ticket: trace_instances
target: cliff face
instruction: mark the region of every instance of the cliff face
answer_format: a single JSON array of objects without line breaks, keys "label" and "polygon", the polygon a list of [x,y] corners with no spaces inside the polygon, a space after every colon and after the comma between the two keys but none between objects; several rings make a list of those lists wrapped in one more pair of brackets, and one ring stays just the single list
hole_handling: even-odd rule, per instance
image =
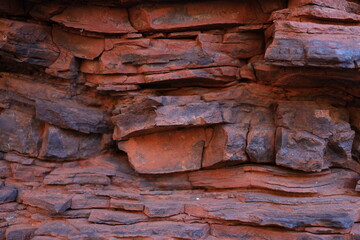
[{"label": "cliff face", "polygon": [[360,187],[357,183],[360,177],[360,2],[356,0],[258,0],[189,1],[143,0],[84,1],[2,0],[0,8],[0,239],[14,240],[177,239],[332,239],[360,239]]}]

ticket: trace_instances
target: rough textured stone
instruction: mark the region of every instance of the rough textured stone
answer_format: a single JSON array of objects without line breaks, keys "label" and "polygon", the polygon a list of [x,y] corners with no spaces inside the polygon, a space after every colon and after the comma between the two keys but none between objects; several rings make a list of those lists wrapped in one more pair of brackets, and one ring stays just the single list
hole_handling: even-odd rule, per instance
[{"label": "rough textured stone", "polygon": [[35,156],[37,155],[40,147],[41,135],[40,137],[42,125],[39,121],[35,120],[33,116],[27,113],[13,110],[10,109],[0,113],[0,150],[5,152],[10,151],[16,151],[25,154],[29,154]]},{"label": "rough textured stone", "polygon": [[107,122],[105,113],[102,111],[97,109],[87,108],[83,106],[72,105],[70,106],[65,103],[57,103],[41,100],[36,100],[36,118],[45,121],[49,123],[63,128],[67,128],[75,130],[80,132],[87,133],[107,133],[110,129],[110,123]]},{"label": "rough textured stone", "polygon": [[71,204],[72,195],[70,194],[51,193],[47,192],[24,191],[23,191],[21,194],[20,198],[21,198],[24,204],[26,204],[39,208],[44,209],[52,213],[61,213],[65,211],[69,208],[70,208]]},{"label": "rough textured stone", "polygon": [[43,145],[40,152],[40,157],[49,159],[58,160],[68,160],[86,158],[90,157],[97,154],[101,148],[101,141],[100,136],[96,135],[88,135],[74,132],[69,130],[64,130],[50,125],[46,128]]},{"label": "rough textured stone", "polygon": [[16,200],[18,193],[17,189],[16,188],[8,187],[1,187],[0,190],[0,203],[11,202]]},{"label": "rough textured stone", "polygon": [[124,224],[132,224],[143,221],[146,221],[147,219],[146,215],[139,213],[131,213],[119,211],[103,210],[92,210],[88,220],[91,222],[100,223],[111,224],[109,225]]},{"label": "rough textured stone", "polygon": [[83,7],[85,6],[77,5],[79,6],[71,6],[66,8],[62,13],[58,14],[51,18],[51,20],[59,23],[64,25],[68,27],[76,28],[88,31],[106,33],[123,33],[134,32],[136,31],[131,25],[128,18],[128,14],[126,10],[127,9],[90,6]]},{"label": "rough textured stone", "polygon": [[206,147],[204,151],[202,166],[204,167],[208,167],[221,162],[231,162],[235,163],[244,162],[248,160],[245,150],[246,148],[246,141],[248,130],[249,129],[240,124],[236,124],[232,125],[225,125],[219,126],[214,128],[211,139],[209,143]]},{"label": "rough textured stone", "polygon": [[214,0],[192,1],[158,0],[55,0],[2,0],[0,7],[0,239],[59,240],[130,239],[160,240],[169,239],[276,239],[351,240],[360,239],[360,199],[360,99],[359,42],[360,2],[356,0]]},{"label": "rough textured stone", "polygon": [[[51,28],[47,26],[11,20],[1,18],[0,21],[0,33],[2,37],[2,41],[0,43],[0,51],[2,56],[18,62],[23,62],[43,66],[49,66],[56,60],[59,55],[58,47],[52,42],[51,33]],[[31,36],[27,33],[32,32]]]},{"label": "rough textured stone", "polygon": [[141,31],[162,30],[168,30],[216,25],[235,24],[257,23],[266,22],[268,15],[264,14],[260,8],[251,2],[223,1],[225,2],[215,2],[210,4],[207,2],[181,4],[145,5],[141,5],[130,9],[130,18],[136,29]]},{"label": "rough textured stone", "polygon": [[[284,66],[308,66],[329,67],[358,68],[360,59],[360,49],[355,43],[359,41],[358,36],[360,28],[356,26],[345,28],[333,25],[310,23],[303,23],[291,21],[275,21],[275,29],[274,40],[266,51],[265,59],[274,64]],[[291,36],[292,31],[297,33]]]},{"label": "rough textured stone", "polygon": [[[118,143],[119,148],[127,152],[129,157],[130,162],[137,172],[142,173],[153,174],[177,172],[183,171],[196,170],[201,167],[202,155],[206,140],[206,136],[205,129],[198,128],[200,129],[188,129],[164,132],[151,134],[139,137],[130,138],[128,141]],[[158,155],[160,151],[162,154]]]},{"label": "rough textured stone", "polygon": [[34,233],[36,229],[36,227],[29,225],[24,225],[20,224],[18,225],[14,225],[9,227],[6,231],[6,239],[9,240],[31,240],[34,235]]},{"label": "rough textured stone", "polygon": [[104,40],[102,39],[91,38],[66,32],[56,28],[53,28],[52,32],[53,40],[57,45],[62,47],[74,54],[74,56],[85,59],[93,59],[99,56],[104,50]]}]

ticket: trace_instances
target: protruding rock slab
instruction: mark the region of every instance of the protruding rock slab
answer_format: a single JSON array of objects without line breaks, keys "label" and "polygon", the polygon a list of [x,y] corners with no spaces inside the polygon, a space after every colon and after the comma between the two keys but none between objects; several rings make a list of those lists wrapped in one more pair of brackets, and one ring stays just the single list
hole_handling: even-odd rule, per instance
[{"label": "protruding rock slab", "polygon": [[203,2],[183,3],[159,4],[146,4],[136,6],[130,9],[130,19],[135,28],[140,31],[169,30],[189,28],[195,28],[220,25],[245,24],[253,24],[266,22],[269,15],[263,13],[259,5],[254,1],[230,1],[226,0],[221,2],[211,2],[207,1]]},{"label": "protruding rock slab", "polygon": [[51,124],[64,128],[73,129],[73,130],[85,133],[105,133],[109,131],[111,127],[110,123],[106,121],[106,117],[105,112],[101,110],[73,104],[68,102],[53,102],[42,100],[36,100],[36,117],[41,120],[45,121]]},{"label": "protruding rock slab", "polygon": [[69,208],[71,207],[71,200],[73,195],[69,194],[64,194],[49,192],[27,191],[22,191],[21,194],[20,198],[21,198],[24,204],[29,205],[43,209],[44,209],[52,213],[60,213],[64,212]]},{"label": "protruding rock slab", "polygon": [[206,130],[201,128],[195,128],[191,129],[186,129],[162,132],[131,138],[127,141],[121,142],[118,143],[119,149],[127,152],[130,162],[137,172],[147,174],[157,174],[195,170],[200,169],[201,167],[202,155],[206,140]]},{"label": "protruding rock slab", "polygon": [[92,60],[100,55],[104,50],[104,40],[100,39],[92,38],[74,34],[72,33],[66,32],[55,27],[54,27],[52,31],[53,41],[59,46],[63,47],[69,51],[75,56],[79,58]]},{"label": "protruding rock slab", "polygon": [[357,44],[360,40],[359,34],[360,30],[360,26],[349,26],[345,28],[343,26],[335,25],[303,22],[287,21],[275,21],[274,32],[274,39],[271,45],[266,49],[265,60],[273,64],[283,66],[308,66],[342,68],[359,68],[360,64],[360,46]]},{"label": "protruding rock slab", "polygon": [[95,32],[104,33],[127,33],[136,31],[131,25],[129,21],[127,10],[124,8],[114,8],[95,6],[87,6],[80,5],[76,6],[71,6],[67,8],[61,13],[51,18],[51,20],[69,27]]},{"label": "protruding rock slab", "polygon": [[102,223],[113,225],[132,224],[144,221],[146,221],[148,217],[142,213],[133,213],[120,211],[104,210],[92,210],[89,218],[89,222]]},{"label": "protruding rock slab", "polygon": [[16,201],[16,200],[18,193],[17,189],[12,187],[0,187],[0,204],[7,202],[11,202]]}]

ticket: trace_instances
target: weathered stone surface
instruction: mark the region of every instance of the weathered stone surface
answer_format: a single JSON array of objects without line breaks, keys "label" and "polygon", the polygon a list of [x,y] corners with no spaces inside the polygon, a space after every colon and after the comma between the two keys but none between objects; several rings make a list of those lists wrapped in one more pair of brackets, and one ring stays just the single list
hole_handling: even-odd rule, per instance
[{"label": "weathered stone surface", "polygon": [[50,185],[56,185],[77,184],[87,184],[106,185],[110,185],[110,178],[107,176],[114,176],[115,172],[107,168],[101,167],[85,167],[83,168],[75,168],[77,169],[69,168],[59,168],[53,171],[48,175],[44,178],[44,183]]},{"label": "weathered stone surface", "polygon": [[34,158],[30,158],[15,154],[11,153],[8,153],[4,155],[4,158],[6,161],[18,163],[25,165],[31,165],[33,164],[35,160]]},{"label": "weathered stone surface", "polygon": [[[205,0],[196,2],[167,0],[85,0],[74,2],[70,0],[47,1],[43,0],[3,0],[0,5],[0,141],[0,239],[64,240],[117,239],[277,239],[351,240],[359,238],[360,120],[358,115],[360,104],[359,43],[360,3],[356,0]],[[106,120],[112,118],[114,127]]]},{"label": "weathered stone surface", "polygon": [[311,102],[281,102],[277,109],[276,124],[281,127],[277,129],[276,138],[276,164],[305,171],[319,171],[332,165],[346,162],[351,160],[351,150],[355,135],[353,130],[351,130],[347,112],[342,109],[333,107],[326,104],[318,104]]},{"label": "weathered stone surface", "polygon": [[336,25],[309,23],[303,23],[292,21],[275,21],[275,28],[274,39],[272,43],[266,50],[265,59],[273,64],[283,66],[310,66],[325,67],[358,68],[360,59],[360,49],[355,43],[359,41],[358,33],[360,32],[360,28],[356,26],[344,28]]},{"label": "weathered stone surface", "polygon": [[20,197],[24,203],[22,204],[30,205],[39,208],[44,209],[52,213],[60,213],[64,212],[69,208],[71,207],[71,203],[72,195],[70,194],[64,194],[49,192],[22,191]]},{"label": "weathered stone surface", "polygon": [[250,159],[250,161],[255,162],[261,163],[270,162],[274,162],[275,139],[275,126],[264,126],[258,125],[260,126],[254,125],[256,126],[251,127],[248,133],[247,138],[247,144],[246,151]]},{"label": "weathered stone surface", "polygon": [[42,124],[38,121],[31,115],[27,113],[13,110],[9,109],[2,112],[0,112],[0,151],[16,151],[25,154],[29,154],[33,156],[37,156],[40,146]]},{"label": "weathered stone surface", "polygon": [[230,125],[223,125],[215,127],[213,131],[211,139],[209,143],[206,147],[204,151],[203,159],[202,163],[202,167],[208,167],[218,163],[225,162],[229,162],[238,163],[244,162],[248,160],[248,158],[245,151],[246,147],[246,140],[248,132],[248,128],[240,124],[236,124]]},{"label": "weathered stone surface", "polygon": [[[320,195],[327,192],[331,192],[334,193],[338,191],[342,192],[346,186],[350,183],[349,180],[357,174],[344,170],[338,170],[334,169],[329,172],[315,173],[306,173],[269,166],[237,166],[223,169],[200,171],[189,173],[189,181],[193,187],[209,189],[228,189],[245,188],[266,189],[276,191],[291,193],[295,193],[312,194],[316,193]],[[334,178],[338,178],[336,182],[333,181]]]},{"label": "weathered stone surface", "polygon": [[72,53],[77,57],[90,60],[95,58],[99,56],[104,50],[104,40],[102,39],[91,38],[66,32],[56,28],[53,28],[52,33],[54,43],[66,49]]},{"label": "weathered stone surface", "polygon": [[[47,26],[11,20],[1,18],[0,21],[0,33],[2,41],[0,43],[0,51],[1,55],[15,61],[28,63],[43,66],[49,66],[56,60],[59,54],[58,48],[56,46],[52,41],[51,32],[51,28]],[[32,32],[31,36],[27,33]]]},{"label": "weathered stone surface", "polygon": [[147,216],[152,217],[168,217],[179,214],[184,213],[184,204],[180,203],[166,202],[162,201],[158,203],[145,203],[145,207],[144,212]]},{"label": "weathered stone surface", "polygon": [[[130,162],[136,171],[140,173],[155,174],[177,172],[193,170],[197,170],[201,167],[202,155],[206,140],[206,136],[205,129],[197,128],[192,129],[188,129],[169,131],[151,134],[143,136],[131,138],[128,141],[120,142],[118,144],[119,149],[127,152]],[[160,151],[162,154],[158,155]]]},{"label": "weathered stone surface", "polygon": [[122,109],[120,114],[113,117],[113,122],[116,124],[113,137],[116,140],[120,140],[128,138],[130,136],[139,135],[139,133],[144,132],[144,133],[159,130],[173,129],[178,127],[195,126],[203,126],[221,123],[224,121],[222,115],[222,110],[219,104],[215,102],[206,103],[201,101],[198,97],[188,96],[183,96],[179,97],[175,96],[167,96],[165,97],[153,97],[136,102]]},{"label": "weathered stone surface", "polygon": [[1,187],[0,190],[0,203],[2,203],[16,201],[16,200],[18,193],[17,189],[16,188],[8,187]]},{"label": "weathered stone surface", "polygon": [[278,128],[276,135],[276,163],[279,165],[305,171],[320,171],[323,169],[328,167],[326,164],[324,167],[324,157],[326,145],[326,141],[308,132],[303,131],[299,130],[294,131],[290,131],[284,128]]},{"label": "weathered stone surface", "polygon": [[110,201],[109,198],[99,196],[89,195],[77,195],[73,197],[71,203],[71,209],[77,209],[96,208],[108,208],[109,206]]},{"label": "weathered stone surface", "polygon": [[104,133],[109,132],[111,126],[109,122],[107,122],[105,112],[98,109],[90,108],[83,106],[74,105],[73,103],[70,107],[68,103],[57,103],[41,100],[36,100],[36,118],[57,126],[74,130],[85,133]]},{"label": "weathered stone surface", "polygon": [[132,213],[119,211],[103,210],[92,210],[88,220],[91,222],[100,223],[111,224],[109,225],[128,224],[132,224],[140,222],[145,221],[147,220],[147,216],[141,213]]},{"label": "weathered stone surface", "polygon": [[14,225],[7,228],[6,233],[6,239],[9,240],[29,240],[33,238],[36,227],[30,225],[20,224],[18,225]]},{"label": "weathered stone surface", "polygon": [[153,39],[148,42],[147,46],[139,46],[136,40],[129,41],[122,44],[115,45],[113,49],[103,52],[98,61],[84,61],[81,67],[81,71],[85,73],[96,74],[114,74],[119,73],[124,74],[147,73],[154,73],[191,68],[201,68],[219,66],[239,66],[239,60],[234,58],[223,52],[210,49],[202,49],[196,41],[185,39]]},{"label": "weathered stone surface", "polygon": [[268,240],[285,239],[319,239],[328,240],[337,239],[342,240],[347,237],[340,234],[334,234],[322,235],[320,239],[318,236],[319,235],[308,233],[288,232],[275,229],[265,229],[247,226],[225,226],[213,224],[211,227],[211,232],[213,236],[217,239],[247,239],[245,238],[252,239],[264,239]]},{"label": "weathered stone surface", "polygon": [[39,157],[48,159],[57,160],[71,160],[75,159],[88,158],[97,154],[101,149],[101,139],[99,135],[88,135],[71,131],[69,130],[65,130],[49,125],[45,131],[42,148],[41,148]]},{"label": "weathered stone surface", "polygon": [[130,9],[130,18],[135,28],[140,31],[163,30],[168,30],[188,28],[196,28],[214,25],[224,25],[254,23],[261,23],[267,21],[268,15],[263,13],[256,3],[243,1],[239,2],[235,1],[225,1],[223,2],[211,2],[206,2],[179,4],[175,3],[171,4],[153,5],[140,5]]},{"label": "weathered stone surface", "polygon": [[65,9],[62,13],[58,14],[51,18],[51,20],[64,25],[68,27],[80,29],[88,31],[104,33],[123,33],[134,32],[136,31],[131,25],[128,18],[128,14],[126,8],[114,8],[91,6],[85,6],[80,5],[76,6],[70,6]]}]

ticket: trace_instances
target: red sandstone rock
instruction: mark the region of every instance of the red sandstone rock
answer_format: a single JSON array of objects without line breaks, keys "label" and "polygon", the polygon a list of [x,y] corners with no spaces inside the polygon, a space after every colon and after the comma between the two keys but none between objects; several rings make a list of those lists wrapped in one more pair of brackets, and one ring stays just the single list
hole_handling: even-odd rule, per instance
[{"label": "red sandstone rock", "polygon": [[64,25],[68,27],[80,29],[88,31],[104,33],[125,33],[132,32],[136,31],[131,25],[128,19],[128,14],[125,8],[114,8],[91,6],[79,6],[70,6],[65,9],[62,13],[58,14],[51,18],[51,20]]},{"label": "red sandstone rock", "polygon": [[268,15],[263,13],[262,11],[255,2],[247,2],[226,1],[222,2],[205,2],[181,4],[173,3],[175,4],[141,5],[137,6],[130,9],[130,19],[136,29],[140,31],[167,30],[190,28],[195,28],[218,25],[245,24],[266,22]]},{"label": "red sandstone rock", "polygon": [[147,219],[146,215],[139,213],[132,213],[119,211],[103,210],[92,210],[89,219],[90,222],[101,223],[109,224],[111,225],[132,224],[144,221],[148,220]]},{"label": "red sandstone rock", "polygon": [[104,50],[104,39],[99,39],[91,38],[66,32],[57,28],[53,28],[52,34],[54,43],[61,47],[65,48],[76,56],[76,57],[91,60],[99,56]]},{"label": "red sandstone rock", "polygon": [[151,134],[139,137],[130,138],[128,141],[118,143],[119,149],[126,151],[128,154],[129,160],[137,172],[148,174],[155,174],[177,172],[193,170],[198,170],[201,166],[202,154],[205,143],[207,141],[206,136],[205,129],[198,128],[196,129],[185,129]]}]

